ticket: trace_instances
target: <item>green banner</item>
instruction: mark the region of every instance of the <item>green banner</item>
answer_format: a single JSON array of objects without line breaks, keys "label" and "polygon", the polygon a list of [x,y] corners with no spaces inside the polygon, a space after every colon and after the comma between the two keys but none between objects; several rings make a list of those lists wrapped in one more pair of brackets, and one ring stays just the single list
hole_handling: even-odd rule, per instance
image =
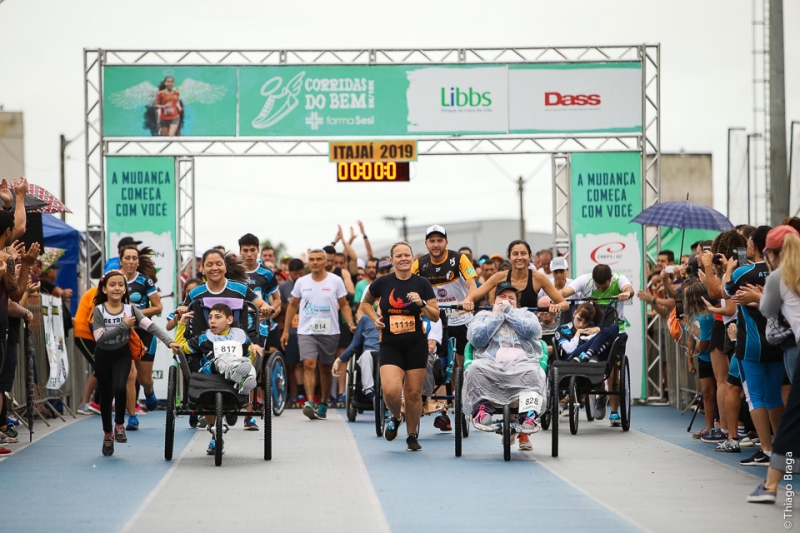
[{"label": "green banner", "polygon": [[[235,136],[237,111],[237,68],[221,66],[191,67],[169,66],[161,67],[139,66],[110,66],[104,68],[103,86],[103,127],[105,136]],[[173,86],[170,94],[165,86],[171,81]]]},{"label": "green banner", "polygon": [[[641,173],[641,158],[639,153],[576,153],[571,155],[571,182],[570,187],[572,248],[571,252],[572,268],[569,276],[574,278],[591,272],[599,264],[608,265],[614,273],[626,276],[636,292],[644,286],[642,264],[644,251],[642,225],[630,221],[641,212],[643,188]],[[631,381],[633,398],[643,395],[643,365],[644,327],[643,312],[639,302],[635,300],[632,305],[621,306],[627,323],[626,331],[629,336],[626,349],[631,367]]]},{"label": "green banner", "polygon": [[636,61],[550,64],[349,65],[235,66],[109,66],[104,69],[103,123],[105,136],[312,137],[373,137],[560,132],[641,132],[641,64]]}]

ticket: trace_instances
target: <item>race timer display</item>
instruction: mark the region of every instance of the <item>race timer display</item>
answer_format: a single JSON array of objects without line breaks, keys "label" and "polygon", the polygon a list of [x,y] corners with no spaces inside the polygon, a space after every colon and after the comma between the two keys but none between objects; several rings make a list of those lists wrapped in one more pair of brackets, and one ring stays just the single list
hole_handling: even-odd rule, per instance
[{"label": "race timer display", "polygon": [[338,182],[406,182],[410,181],[409,172],[409,162],[389,161],[384,162],[378,161],[354,161],[352,162],[341,162],[337,163],[337,174]]}]

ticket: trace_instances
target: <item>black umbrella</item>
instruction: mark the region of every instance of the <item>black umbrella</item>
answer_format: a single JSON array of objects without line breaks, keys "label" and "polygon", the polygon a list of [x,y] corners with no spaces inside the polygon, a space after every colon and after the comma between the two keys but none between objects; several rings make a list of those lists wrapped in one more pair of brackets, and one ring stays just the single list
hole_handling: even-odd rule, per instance
[{"label": "black umbrella", "polygon": [[24,349],[26,364],[26,398],[27,402],[26,419],[30,435],[30,442],[32,442],[33,429],[35,404],[35,391],[34,368],[34,348],[31,333],[29,327],[26,321],[24,331]]}]

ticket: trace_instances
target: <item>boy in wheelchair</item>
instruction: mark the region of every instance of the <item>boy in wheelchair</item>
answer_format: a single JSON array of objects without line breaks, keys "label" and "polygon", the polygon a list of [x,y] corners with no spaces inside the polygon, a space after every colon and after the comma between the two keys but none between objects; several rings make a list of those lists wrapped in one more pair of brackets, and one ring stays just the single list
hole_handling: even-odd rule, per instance
[{"label": "boy in wheelchair", "polygon": [[[241,395],[248,395],[257,386],[256,371],[253,362],[257,356],[263,355],[262,348],[251,343],[245,331],[232,325],[234,317],[232,309],[226,304],[218,303],[211,307],[208,317],[208,329],[197,336],[185,339],[186,326],[193,317],[195,312],[187,312],[182,315],[176,331],[175,340],[187,355],[187,359],[191,370],[202,374],[220,374],[233,383],[235,389]],[[243,356],[246,351],[250,357]]]},{"label": "boy in wheelchair", "polygon": [[498,427],[491,421],[496,405],[505,405],[517,402],[521,395],[535,395],[540,408],[519,413],[515,426],[516,432],[520,433],[520,449],[528,450],[532,449],[526,435],[539,430],[538,417],[546,409],[547,386],[546,368],[548,359],[540,341],[542,333],[541,325],[534,313],[518,308],[518,291],[510,282],[500,282],[497,287],[493,311],[482,311],[475,315],[468,327],[467,337],[473,349],[472,358],[465,361],[464,392],[465,410],[470,409],[476,429],[494,432]]},{"label": "boy in wheelchair", "polygon": [[618,324],[612,324],[602,329],[595,325],[595,317],[600,313],[595,304],[589,302],[579,305],[574,314],[572,322],[560,326],[554,335],[559,349],[559,358],[566,361],[575,360],[582,362],[591,362],[606,361],[609,355],[608,351],[614,341],[620,334]]},{"label": "boy in wheelchair", "polygon": [[[204,374],[219,374],[224,376],[226,380],[231,381],[236,392],[241,395],[248,395],[257,385],[256,369],[253,364],[256,358],[263,355],[263,349],[259,346],[252,344],[245,331],[237,327],[232,327],[234,319],[232,308],[222,302],[211,306],[208,316],[208,329],[189,339],[185,338],[187,325],[194,317],[194,311],[183,313],[176,329],[175,342],[179,344],[186,355],[191,371]],[[206,414],[207,428],[211,432],[215,422],[215,416]],[[215,453],[215,440],[212,436],[207,452],[211,455]],[[244,357],[245,352],[250,357]]]}]

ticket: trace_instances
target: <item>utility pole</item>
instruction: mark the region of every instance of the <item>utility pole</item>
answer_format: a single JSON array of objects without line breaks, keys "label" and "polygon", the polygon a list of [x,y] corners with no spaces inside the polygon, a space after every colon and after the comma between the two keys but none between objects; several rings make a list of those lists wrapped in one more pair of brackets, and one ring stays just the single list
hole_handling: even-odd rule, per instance
[{"label": "utility pole", "polygon": [[526,240],[526,225],[524,215],[524,209],[523,205],[524,201],[524,185],[525,181],[521,175],[518,179],[519,209],[520,236],[520,240]]},{"label": "utility pole", "polygon": [[[65,154],[66,148],[69,143],[64,135],[62,133],[60,136],[60,201],[66,205],[66,200],[65,196],[66,192],[65,181]],[[60,215],[62,221],[65,221],[66,213],[62,212]]]},{"label": "utility pole", "polygon": [[789,189],[789,179],[787,165],[785,110],[784,40],[783,5],[783,0],[767,0],[769,4],[769,119],[770,134],[769,154],[766,154],[770,161],[770,210],[768,222],[774,226],[779,225],[784,217],[789,216],[790,198],[788,193]]},{"label": "utility pole", "polygon": [[401,222],[402,226],[403,236],[403,240],[407,242],[408,238],[407,217],[403,216],[401,217],[384,217],[384,220],[393,224],[397,222]]}]

